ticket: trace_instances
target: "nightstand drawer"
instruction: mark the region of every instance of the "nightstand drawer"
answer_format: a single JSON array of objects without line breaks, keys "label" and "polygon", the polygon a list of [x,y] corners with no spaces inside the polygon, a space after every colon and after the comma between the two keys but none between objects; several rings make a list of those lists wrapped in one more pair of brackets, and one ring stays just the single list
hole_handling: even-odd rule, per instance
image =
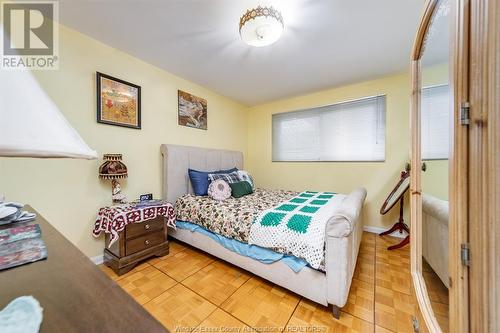
[{"label": "nightstand drawer", "polygon": [[165,236],[163,230],[159,230],[157,231],[148,233],[142,236],[138,237],[134,239],[127,240],[125,247],[125,251],[127,256],[132,254],[146,249],[153,246],[160,244],[165,241]]},{"label": "nightstand drawer", "polygon": [[126,226],[126,239],[129,239],[137,237],[153,231],[163,229],[164,220],[161,216],[159,218],[138,223],[130,224]]}]

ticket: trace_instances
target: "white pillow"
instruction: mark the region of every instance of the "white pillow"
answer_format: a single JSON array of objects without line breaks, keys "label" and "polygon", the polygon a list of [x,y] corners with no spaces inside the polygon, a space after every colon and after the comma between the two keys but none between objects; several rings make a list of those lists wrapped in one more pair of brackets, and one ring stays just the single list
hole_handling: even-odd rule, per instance
[{"label": "white pillow", "polygon": [[219,179],[211,182],[208,188],[208,195],[213,199],[218,201],[222,201],[227,199],[232,196],[231,195],[231,188],[227,182],[221,179]]},{"label": "white pillow", "polygon": [[253,179],[250,174],[246,171],[242,170],[239,170],[237,171],[240,181],[247,181],[252,187],[252,189],[255,189],[255,187]]}]

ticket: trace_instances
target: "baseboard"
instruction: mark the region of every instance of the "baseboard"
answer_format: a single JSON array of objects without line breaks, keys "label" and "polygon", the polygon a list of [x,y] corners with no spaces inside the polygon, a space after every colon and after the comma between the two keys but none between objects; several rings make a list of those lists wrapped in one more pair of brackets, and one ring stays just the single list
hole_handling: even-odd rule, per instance
[{"label": "baseboard", "polygon": [[99,256],[91,257],[90,259],[95,265],[99,265],[103,263],[104,261],[104,256],[102,255],[97,255]]},{"label": "baseboard", "polygon": [[[379,234],[387,230],[383,228],[371,226],[365,226],[364,225],[363,230],[367,232]],[[400,231],[396,231],[389,235],[391,236],[399,238],[405,238],[408,234],[404,231],[401,233],[398,232]]]}]

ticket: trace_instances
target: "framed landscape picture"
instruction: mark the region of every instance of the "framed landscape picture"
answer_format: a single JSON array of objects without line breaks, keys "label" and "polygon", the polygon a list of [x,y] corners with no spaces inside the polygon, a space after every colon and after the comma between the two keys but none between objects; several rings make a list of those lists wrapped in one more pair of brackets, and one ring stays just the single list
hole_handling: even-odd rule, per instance
[{"label": "framed landscape picture", "polygon": [[207,130],[207,101],[204,99],[179,90],[178,93],[178,124],[184,126]]},{"label": "framed landscape picture", "polygon": [[97,72],[96,78],[97,80],[97,121],[101,123],[132,128],[141,129],[141,87],[137,85],[118,79],[108,75]]}]

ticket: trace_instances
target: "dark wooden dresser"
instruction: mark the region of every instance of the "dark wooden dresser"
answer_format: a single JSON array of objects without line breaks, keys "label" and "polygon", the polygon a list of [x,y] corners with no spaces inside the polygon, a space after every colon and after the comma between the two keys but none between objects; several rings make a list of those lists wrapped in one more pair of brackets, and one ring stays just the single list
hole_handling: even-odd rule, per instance
[{"label": "dark wooden dresser", "polygon": [[167,237],[167,228],[164,217],[158,216],[157,218],[138,223],[128,224],[123,231],[119,233],[119,239],[109,247],[110,239],[109,234],[106,234],[105,239],[104,261],[106,265],[113,269],[119,276],[129,271],[138,263],[152,256],[164,256],[169,253],[169,249]]},{"label": "dark wooden dresser", "polygon": [[[0,271],[0,308],[4,308],[12,299],[25,295],[31,295],[37,299],[43,309],[43,321],[39,332],[128,332],[132,333],[143,332],[168,332],[164,327],[97,267],[80,251],[42,217],[39,214],[35,223],[40,225],[43,239],[47,247],[48,259]],[[29,206],[24,209],[34,212]]]}]

